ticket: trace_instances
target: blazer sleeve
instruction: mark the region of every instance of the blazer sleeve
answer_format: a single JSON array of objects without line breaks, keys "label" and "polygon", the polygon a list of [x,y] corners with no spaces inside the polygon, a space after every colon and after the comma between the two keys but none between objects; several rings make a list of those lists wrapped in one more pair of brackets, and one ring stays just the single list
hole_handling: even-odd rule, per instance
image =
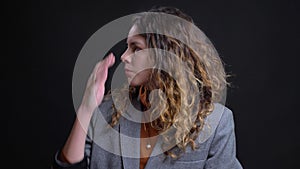
[{"label": "blazer sleeve", "polygon": [[59,155],[61,152],[62,151],[58,151],[55,155],[54,160],[53,160],[51,169],[89,169],[89,164],[91,151],[92,141],[89,136],[87,136],[85,146],[85,153],[84,158],[80,161],[76,163],[72,164],[71,164],[64,162],[59,159]]},{"label": "blazer sleeve", "polygon": [[[90,161],[92,153],[91,154],[92,148],[94,135],[95,129],[95,125],[97,122],[97,117],[98,113],[102,113],[107,121],[110,119],[111,119],[111,113],[110,113],[112,109],[112,101],[111,97],[105,96],[104,100],[103,101],[98,107],[98,109],[95,109],[95,112],[94,112],[90,122],[86,139],[85,146],[85,151],[83,160],[79,162],[73,164],[69,164],[61,161],[58,157],[60,153],[60,151],[58,151],[55,155],[54,159],[52,163],[52,169],[89,169],[90,167]],[[98,110],[100,110],[101,111],[96,111]]]},{"label": "blazer sleeve", "polygon": [[234,129],[234,125],[233,114],[231,110],[227,108],[225,108],[219,123],[216,129],[214,137],[210,147],[207,160],[204,168],[207,169],[242,169],[242,167],[240,163],[236,157],[236,143]]}]

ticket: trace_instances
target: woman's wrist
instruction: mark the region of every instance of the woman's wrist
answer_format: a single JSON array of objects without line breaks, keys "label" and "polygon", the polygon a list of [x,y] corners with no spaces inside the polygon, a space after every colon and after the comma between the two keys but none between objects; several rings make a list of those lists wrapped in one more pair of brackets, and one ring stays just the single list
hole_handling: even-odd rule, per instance
[{"label": "woman's wrist", "polygon": [[86,106],[85,104],[81,104],[78,109],[77,114],[87,115],[91,115],[93,112],[94,110],[95,109],[90,106]]},{"label": "woman's wrist", "polygon": [[91,109],[84,106],[80,106],[77,112],[77,119],[80,123],[83,129],[86,131],[90,122],[90,120],[92,116],[94,110]]}]

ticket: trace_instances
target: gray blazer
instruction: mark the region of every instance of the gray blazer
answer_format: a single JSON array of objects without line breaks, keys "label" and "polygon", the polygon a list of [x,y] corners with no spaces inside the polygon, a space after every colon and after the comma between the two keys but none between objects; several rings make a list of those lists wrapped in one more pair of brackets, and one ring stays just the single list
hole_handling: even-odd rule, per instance
[{"label": "gray blazer", "polygon": [[[85,158],[81,161],[75,164],[67,164],[60,161],[57,157],[59,152],[56,153],[52,168],[57,169],[61,168],[104,169],[139,169],[139,162],[140,144],[139,140],[140,136],[140,123],[129,120],[122,116],[119,121],[119,124],[111,128],[106,126],[111,120],[111,116],[113,112],[112,103],[111,99],[102,103],[94,114],[90,125],[86,142],[85,154]],[[200,148],[192,151],[190,147],[187,148],[185,153],[175,160],[163,154],[161,147],[162,139],[159,137],[156,144],[153,149],[151,156],[146,164],[145,169],[230,169],[240,169],[242,167],[236,157],[236,143],[235,139],[233,115],[231,110],[220,104],[216,103],[213,111],[206,119],[204,128],[196,141]],[[177,153],[179,149],[176,147],[171,150]]]}]

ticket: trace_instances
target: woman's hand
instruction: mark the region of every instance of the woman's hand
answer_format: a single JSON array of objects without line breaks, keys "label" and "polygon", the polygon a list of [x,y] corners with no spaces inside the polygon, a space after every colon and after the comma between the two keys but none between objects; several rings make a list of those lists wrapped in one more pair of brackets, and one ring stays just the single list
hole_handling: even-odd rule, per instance
[{"label": "woman's hand", "polygon": [[99,62],[98,62],[90,76],[88,80],[82,102],[79,108],[79,110],[89,113],[92,113],[97,106],[102,102],[104,96],[105,88],[105,83],[107,79],[108,73],[108,68],[112,66],[114,64],[115,60],[115,56],[111,52],[105,59]]},{"label": "woman's hand", "polygon": [[88,80],[86,88],[83,99],[78,111],[77,116],[70,134],[64,146],[60,155],[60,160],[67,162],[71,164],[81,161],[84,157],[84,153],[85,143],[87,132],[90,121],[90,119],[95,108],[101,103],[104,96],[105,87],[105,83],[107,79],[108,73],[108,68],[112,66],[115,61],[115,56],[111,53],[110,55],[96,65]]}]

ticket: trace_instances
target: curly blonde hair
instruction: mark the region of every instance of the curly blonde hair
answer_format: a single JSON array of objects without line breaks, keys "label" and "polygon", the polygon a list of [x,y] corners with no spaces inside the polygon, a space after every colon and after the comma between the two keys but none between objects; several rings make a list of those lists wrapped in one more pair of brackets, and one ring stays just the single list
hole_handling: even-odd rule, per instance
[{"label": "curly blonde hair", "polygon": [[[139,86],[138,93],[141,103],[147,111],[151,108],[151,104],[155,103],[155,108],[151,110],[153,115],[158,113],[159,117],[155,119],[151,119],[151,126],[156,129],[162,134],[164,142],[163,147],[167,147],[171,145],[172,140],[176,140],[176,145],[180,150],[185,151],[186,147],[190,145],[193,150],[197,148],[196,139],[204,126],[205,118],[211,113],[214,108],[213,103],[221,100],[227,85],[226,76],[223,64],[214,47],[204,33],[193,31],[194,24],[192,18],[174,7],[158,7],[150,10],[137,16],[133,19],[133,24],[137,26],[139,32],[146,32],[141,34],[146,40],[147,48],[159,49],[167,52],[163,54],[159,54],[154,52],[152,56],[155,62],[155,67],[151,72],[148,82]],[[117,124],[121,115],[125,112],[128,101],[124,101],[123,96],[127,94],[132,95],[135,89],[132,87],[125,89],[119,91],[120,99],[116,99],[114,104],[118,104],[118,109],[112,117],[111,125],[113,126]],[[162,19],[154,16],[154,13],[161,13],[175,16],[185,20],[188,24],[175,23],[166,25]],[[173,126],[176,131],[172,139],[165,132]],[[163,92],[159,92],[157,97],[150,97],[149,95],[153,89],[159,89]],[[165,151],[166,155],[176,158],[179,155],[169,151]],[[163,25],[162,30],[164,30],[163,34],[156,31],[158,25]],[[162,69],[156,69],[155,68],[168,67],[168,72]],[[175,37],[180,35],[184,42]],[[183,61],[186,64],[175,64]],[[192,43],[193,47],[187,45]]]}]

